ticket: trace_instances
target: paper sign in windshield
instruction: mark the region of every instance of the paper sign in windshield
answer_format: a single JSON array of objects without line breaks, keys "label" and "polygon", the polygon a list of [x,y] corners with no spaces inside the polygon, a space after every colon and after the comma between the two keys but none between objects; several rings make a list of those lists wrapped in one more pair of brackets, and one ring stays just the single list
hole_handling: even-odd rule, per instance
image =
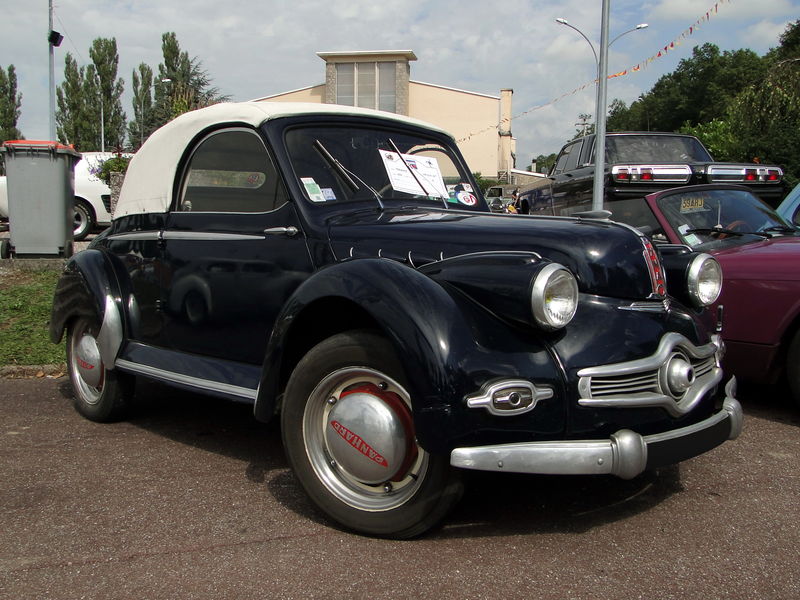
[{"label": "paper sign in windshield", "polygon": [[[400,155],[396,153],[383,150],[379,150],[391,184],[394,190],[411,194],[447,198],[447,190],[437,160],[431,157],[405,154]],[[405,165],[400,156],[406,161]]]}]

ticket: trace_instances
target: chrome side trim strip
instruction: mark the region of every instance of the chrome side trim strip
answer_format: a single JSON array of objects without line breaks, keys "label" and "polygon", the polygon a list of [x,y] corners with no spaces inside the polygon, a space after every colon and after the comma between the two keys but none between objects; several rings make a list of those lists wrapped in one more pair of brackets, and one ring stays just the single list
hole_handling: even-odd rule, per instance
[{"label": "chrome side trim strip", "polygon": [[142,364],[136,363],[119,358],[115,363],[117,367],[127,371],[165,381],[204,390],[208,390],[251,400],[256,400],[257,390],[218,382],[177,373]]},{"label": "chrome side trim strip", "polygon": [[199,232],[177,231],[165,231],[163,235],[164,240],[202,241],[231,241],[264,240],[264,235],[242,234],[236,234],[213,232]]},{"label": "chrome side trim strip", "polygon": [[159,238],[160,231],[149,231],[145,232],[134,232],[113,234],[109,235],[107,239],[112,240],[152,240],[157,241]]}]

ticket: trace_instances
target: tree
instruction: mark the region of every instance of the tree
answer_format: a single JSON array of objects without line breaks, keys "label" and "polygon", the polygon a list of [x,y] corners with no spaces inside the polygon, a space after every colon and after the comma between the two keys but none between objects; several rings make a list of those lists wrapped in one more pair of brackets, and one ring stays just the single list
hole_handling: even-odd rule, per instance
[{"label": "tree", "polygon": [[535,164],[536,172],[541,173],[548,173],[554,164],[557,156],[555,152],[547,155],[540,154],[532,160]]},{"label": "tree", "polygon": [[117,78],[118,57],[115,39],[96,38],[93,42],[89,52],[93,62],[85,67],[79,67],[69,52],[65,58],[64,81],[57,90],[57,134],[60,141],[72,144],[78,149],[84,151],[100,151],[104,141],[106,149],[122,148],[124,144],[126,131],[126,119],[120,99],[124,88],[124,81]]},{"label": "tree", "polygon": [[162,50],[164,61],[158,68],[158,81],[155,87],[156,117],[160,125],[185,112],[227,100],[228,96],[220,95],[219,89],[211,85],[211,79],[197,57],[189,58],[188,52],[181,50],[175,32],[167,32],[162,35]]},{"label": "tree", "polygon": [[17,127],[17,123],[21,113],[21,100],[22,96],[17,91],[17,79],[13,63],[7,68],[7,72],[0,69],[0,142],[9,140],[22,139],[22,135],[20,131]]},{"label": "tree", "polygon": [[[87,94],[92,86],[96,86],[97,95],[102,103],[102,112],[104,129],[105,145],[107,149],[122,148],[125,142],[126,128],[126,117],[122,107],[121,98],[124,88],[124,80],[117,78],[119,58],[115,39],[97,38],[92,43],[89,53],[93,63],[87,67]],[[87,106],[90,117],[94,122],[98,123],[98,132],[97,141],[100,141],[99,131],[100,117],[100,103],[89,101]],[[100,148],[100,144],[96,143],[95,147]]]},{"label": "tree", "polygon": [[57,100],[56,122],[58,140],[67,144],[73,144],[77,148],[82,149],[90,144],[94,136],[93,128],[87,116],[86,100],[85,67],[78,67],[77,63],[69,52],[65,56],[64,80],[56,90]]},{"label": "tree", "polygon": [[708,43],[693,49],[691,58],[681,60],[676,70],[661,77],[650,90],[626,108],[618,107],[608,125],[608,130],[637,130],[676,131],[684,125],[693,126],[721,117],[734,97],[765,70],[764,60],[752,51],[745,49],[721,52],[716,45]]},{"label": "tree", "polygon": [[128,130],[130,145],[137,149],[157,126],[152,94],[153,82],[153,69],[145,63],[141,63],[138,68],[138,73],[134,69],[132,76],[133,97],[132,101],[134,120],[129,122]]}]

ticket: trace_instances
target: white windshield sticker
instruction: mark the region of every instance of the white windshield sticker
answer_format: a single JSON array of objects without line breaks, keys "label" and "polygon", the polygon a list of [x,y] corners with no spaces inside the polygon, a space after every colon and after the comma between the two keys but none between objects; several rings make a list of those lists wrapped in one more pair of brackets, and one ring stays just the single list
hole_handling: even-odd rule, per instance
[{"label": "white windshield sticker", "polygon": [[309,177],[300,178],[311,201],[316,202],[325,202],[326,200],[322,190],[313,178]]},{"label": "white windshield sticker", "polygon": [[[383,150],[379,150],[391,184],[394,190],[411,194],[448,198],[448,193],[437,160],[431,157],[405,154],[399,155],[396,153]],[[400,156],[404,159],[406,164],[401,160]],[[423,189],[417,179],[422,183]]]}]

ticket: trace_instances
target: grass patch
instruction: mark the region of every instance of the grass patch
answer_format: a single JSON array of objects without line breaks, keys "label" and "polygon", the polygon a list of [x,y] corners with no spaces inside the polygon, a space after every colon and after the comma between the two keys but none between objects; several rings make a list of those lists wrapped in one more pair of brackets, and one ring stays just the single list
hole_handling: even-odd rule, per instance
[{"label": "grass patch", "polygon": [[55,287],[60,274],[60,269],[35,270],[5,266],[0,271],[0,366],[62,364],[65,360],[64,344],[56,345],[49,341],[48,328]]}]

